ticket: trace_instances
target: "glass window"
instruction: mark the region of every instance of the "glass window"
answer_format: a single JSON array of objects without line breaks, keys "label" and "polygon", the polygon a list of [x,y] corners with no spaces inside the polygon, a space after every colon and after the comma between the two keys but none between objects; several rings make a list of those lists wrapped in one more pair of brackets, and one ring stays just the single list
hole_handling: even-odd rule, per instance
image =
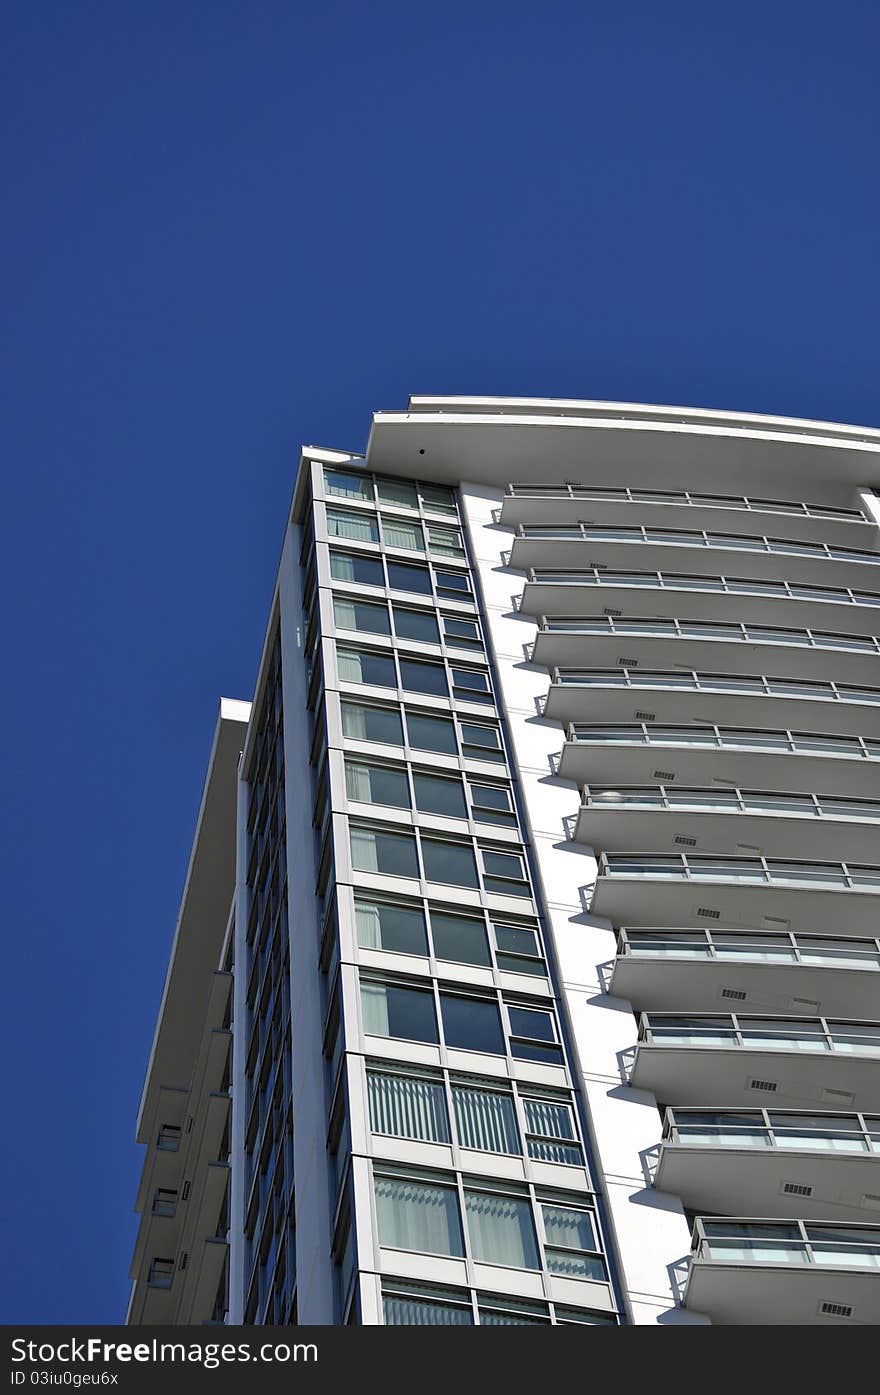
[{"label": "glass window", "polygon": [[492,697],[488,675],[484,670],[476,670],[457,667],[453,666],[451,670],[454,696],[461,701],[478,702],[492,702]]},{"label": "glass window", "polygon": [[520,1143],[513,1100],[511,1094],[460,1086],[453,1084],[452,1091],[456,1125],[460,1146],[477,1150],[521,1156],[522,1150]]},{"label": "glass window", "polygon": [[148,1274],[148,1285],[157,1288],[167,1289],[171,1287],[173,1282],[175,1263],[173,1259],[163,1258],[156,1258],[151,1261]]},{"label": "glass window", "polygon": [[334,596],[333,602],[334,622],[337,627],[355,630],[362,632],[390,635],[390,627],[387,609],[384,605],[347,598]]},{"label": "glass window", "polygon": [[381,561],[375,557],[368,557],[353,553],[346,553],[330,550],[330,573],[334,580],[372,586],[384,587],[384,577]]},{"label": "glass window", "polygon": [[457,1196],[454,1187],[430,1182],[377,1175],[374,1180],[380,1245],[403,1250],[460,1257],[464,1254]]},{"label": "glass window", "polygon": [[389,517],[383,514],[381,517],[383,538],[386,546],[420,552],[424,552],[424,544],[421,526],[417,523]]},{"label": "glass window", "polygon": [[409,482],[404,480],[385,478],[379,478],[376,482],[378,496],[380,503],[400,506],[417,509],[417,497],[415,487]]},{"label": "glass window", "polygon": [[352,824],[350,828],[352,863],[355,870],[381,873],[394,876],[419,877],[415,841],[413,834],[393,832]]},{"label": "glass window", "polygon": [[445,668],[441,664],[407,658],[400,656],[401,685],[405,690],[435,696],[448,696],[448,688]]},{"label": "glass window", "polygon": [[503,761],[504,757],[499,727],[463,721],[460,723],[462,736],[462,752],[465,757],[482,760]]},{"label": "glass window", "polygon": [[577,1141],[572,1108],[567,1102],[538,1096],[523,1099],[529,1156],[537,1160],[570,1165],[582,1165],[583,1157]]},{"label": "glass window", "polygon": [[407,709],[406,715],[409,744],[416,749],[446,754],[456,754],[457,749],[454,724],[451,718],[429,716]]},{"label": "glass window", "polygon": [[469,782],[469,787],[474,819],[484,822],[512,826],[516,826],[516,816],[513,811],[511,795],[509,787],[501,785],[491,785]]},{"label": "glass window", "polygon": [[160,1126],[157,1139],[157,1148],[166,1151],[178,1151],[181,1135],[181,1127],[165,1124]]},{"label": "glass window", "polygon": [[476,621],[447,616],[442,616],[444,633],[447,644],[461,648],[470,648],[482,650],[482,642],[478,625]]},{"label": "glass window", "polygon": [[517,854],[482,849],[485,887],[487,891],[508,895],[531,896],[531,891],[526,878],[523,858]]},{"label": "glass window", "polygon": [[175,1189],[157,1188],[155,1192],[152,1204],[152,1215],[171,1218],[175,1215],[178,1193]]},{"label": "glass window", "polygon": [[512,1054],[519,1059],[561,1063],[562,1053],[557,1041],[553,1014],[549,1011],[508,1005],[508,1017],[510,1025]]},{"label": "glass window", "polygon": [[345,761],[346,789],[348,799],[405,808],[410,808],[409,787],[405,770],[361,762]]},{"label": "glass window", "polygon": [[391,952],[408,953],[423,956],[427,954],[427,941],[424,916],[421,906],[389,902],[384,902],[358,897],[355,901],[355,913],[358,943],[362,948],[379,949]]},{"label": "glass window", "polygon": [[471,597],[471,588],[468,574],[463,570],[449,570],[437,568],[435,572],[436,585],[438,593],[464,598]]},{"label": "glass window", "polygon": [[328,508],[326,512],[328,536],[352,541],[376,543],[380,540],[377,520],[373,514],[356,513]]},{"label": "glass window", "polygon": [[452,490],[441,485],[437,485],[421,483],[418,488],[424,510],[457,516],[455,495]]},{"label": "glass window", "polygon": [[431,775],[420,772],[414,772],[413,777],[416,807],[421,812],[456,818],[466,818],[467,811],[461,779]]},{"label": "glass window", "polygon": [[493,923],[497,950],[496,957],[499,969],[515,972],[533,974],[544,976],[547,972],[535,930],[532,927]]},{"label": "glass window", "polygon": [[594,1253],[599,1248],[595,1233],[592,1212],[580,1209],[543,1203],[542,1208],[546,1238],[545,1257],[549,1272],[569,1277],[604,1280],[605,1270],[602,1259]]},{"label": "glass window", "polygon": [[499,1011],[495,999],[485,999],[442,992],[440,996],[445,1040],[447,1046],[464,1050],[486,1052],[501,1055],[505,1054],[504,1040]]},{"label": "glass window", "polygon": [[531,1205],[527,1199],[495,1193],[465,1189],[465,1206],[471,1250],[475,1261],[526,1269],[540,1269]]},{"label": "glass window", "polygon": [[393,656],[366,650],[359,650],[337,646],[337,661],[340,680],[393,688],[397,687],[397,680]]},{"label": "glass window", "polygon": [[398,638],[432,644],[439,644],[439,634],[436,619],[433,612],[409,609],[395,604],[392,608],[394,619],[395,632]]},{"label": "glass window", "polygon": [[364,1031],[371,1035],[433,1043],[438,1041],[433,993],[427,990],[362,979],[361,991]]},{"label": "glass window", "polygon": [[409,1077],[396,1073],[383,1073],[368,1071],[367,1075],[371,1128],[375,1133],[430,1142],[450,1143],[450,1133],[444,1088],[441,1082],[427,1078]]},{"label": "glass window", "polygon": [[460,532],[456,529],[446,528],[432,525],[428,525],[427,530],[429,551],[435,554],[451,557],[464,557],[464,550]]},{"label": "glass window", "polygon": [[402,746],[403,738],[399,709],[387,708],[343,701],[341,707],[343,736],[347,738]]},{"label": "glass window", "polygon": [[383,1311],[385,1325],[473,1325],[473,1318],[468,1295],[463,1295],[460,1306],[454,1303],[446,1303],[417,1292],[383,1292]]},{"label": "glass window", "polygon": [[460,843],[422,836],[422,853],[425,875],[428,880],[466,887],[478,888],[479,884],[473,848],[470,843]]},{"label": "glass window", "polygon": [[324,468],[325,491],[329,496],[350,498],[363,500],[369,502],[373,502],[373,488],[372,481],[369,475],[338,469]]},{"label": "glass window", "polygon": [[387,560],[388,578],[388,583],[391,588],[411,592],[423,594],[431,594],[431,579],[429,569],[426,567],[394,561],[389,556]]},{"label": "glass window", "polygon": [[430,915],[434,951],[437,958],[449,961],[489,966],[490,958],[484,921],[473,917],[468,917],[432,910]]}]

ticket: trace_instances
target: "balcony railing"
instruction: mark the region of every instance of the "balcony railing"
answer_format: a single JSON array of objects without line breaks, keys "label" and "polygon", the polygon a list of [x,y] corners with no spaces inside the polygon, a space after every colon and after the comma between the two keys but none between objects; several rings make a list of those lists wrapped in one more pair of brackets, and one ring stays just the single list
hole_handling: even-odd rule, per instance
[{"label": "balcony railing", "polygon": [[638,745],[754,751],[785,754],[833,756],[848,759],[880,760],[880,740],[867,740],[859,736],[801,733],[783,729],[774,730],[720,727],[713,725],[649,725],[645,723],[617,724],[604,726],[570,723],[567,730],[567,741],[578,744],[613,745]]},{"label": "balcony railing", "polygon": [[797,932],[733,931],[717,929],[663,927],[655,929],[619,929],[618,934],[618,956],[632,959],[642,957],[705,961],[777,963],[880,971],[880,938],[849,938],[835,934],[833,938],[807,935]]},{"label": "balcony railing", "polygon": [[818,680],[803,681],[762,676],[704,673],[682,670],[662,671],[634,670],[624,667],[614,670],[590,669],[553,669],[553,683],[562,686],[609,687],[695,691],[708,693],[796,698],[834,702],[855,702],[880,706],[880,689]]},{"label": "balcony railing", "polygon": [[701,1147],[717,1147],[822,1151],[880,1155],[880,1115],[848,1114],[817,1114],[792,1110],[730,1110],[708,1111],[676,1108],[665,1110],[662,1144]]},{"label": "balcony railing", "polygon": [[539,633],[548,634],[567,633],[583,635],[630,637],[656,637],[730,641],[755,644],[794,645],[802,647],[875,654],[880,655],[880,639],[874,636],[857,636],[807,629],[795,629],[729,622],[641,618],[588,617],[578,618],[543,616]]},{"label": "balcony railing", "polygon": [[734,1014],[703,1014],[683,1015],[642,1013],[639,1025],[639,1042],[663,1047],[682,1046],[736,1048],[880,1056],[880,1023],[830,1020],[823,1017],[791,1018],[780,1016],[757,1017]]},{"label": "balcony railing", "polygon": [[697,1217],[693,1237],[693,1258],[700,1260],[718,1261],[736,1264],[808,1264],[832,1267],[880,1268],[880,1226],[823,1224],[791,1220],[784,1221],[735,1220]]},{"label": "balcony railing", "polygon": [[722,857],[632,852],[616,854],[601,854],[599,858],[599,878],[616,878],[682,879],[691,881],[794,886],[817,889],[880,891],[880,866],[827,863],[799,860],[768,859],[758,855],[751,857]]},{"label": "balcony railing", "polygon": [[658,571],[618,571],[609,569],[587,568],[576,571],[548,570],[530,568],[527,577],[529,582],[535,584],[653,589],[682,590],[717,594],[722,593],[740,596],[751,596],[863,606],[880,606],[880,593],[840,587],[821,587],[785,582],[696,576]]},{"label": "balcony railing", "polygon": [[623,527],[605,527],[580,522],[573,524],[518,524],[517,537],[526,540],[581,540],[594,543],[619,542],[640,545],[705,548],[849,562],[880,566],[880,551],[847,548],[825,543],[769,538],[763,535],[731,535],[700,530],[676,530],[652,528],[643,526]]},{"label": "balcony railing", "polygon": [[519,483],[508,485],[505,497],[553,497],[613,502],[687,505],[697,507],[717,507],[762,512],[773,512],[817,518],[846,520],[856,522],[871,522],[861,510],[836,508],[806,503],[757,498],[750,496],[733,496],[697,493],[688,491],[663,491],[626,488],[595,488],[590,486],[561,483]]},{"label": "balcony railing", "polygon": [[880,801],[875,801],[804,794],[741,790],[734,788],[719,789],[674,787],[660,784],[646,787],[622,787],[609,789],[584,786],[581,807],[585,809],[611,809],[630,808],[644,810],[654,809],[750,815],[792,815],[802,817],[859,821],[880,821]]}]

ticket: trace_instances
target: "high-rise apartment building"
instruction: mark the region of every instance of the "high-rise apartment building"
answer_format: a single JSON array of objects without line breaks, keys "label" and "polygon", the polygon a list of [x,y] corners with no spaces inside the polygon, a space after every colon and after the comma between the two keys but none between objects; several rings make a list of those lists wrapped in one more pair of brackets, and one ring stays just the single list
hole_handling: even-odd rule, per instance
[{"label": "high-rise apartment building", "polygon": [[359,1324],[870,1323],[880,1320],[880,432],[828,423],[624,404],[534,400],[413,398],[406,413],[376,413],[364,456],[303,450],[252,707],[223,704],[138,1125],[146,1153],[129,1322]]}]

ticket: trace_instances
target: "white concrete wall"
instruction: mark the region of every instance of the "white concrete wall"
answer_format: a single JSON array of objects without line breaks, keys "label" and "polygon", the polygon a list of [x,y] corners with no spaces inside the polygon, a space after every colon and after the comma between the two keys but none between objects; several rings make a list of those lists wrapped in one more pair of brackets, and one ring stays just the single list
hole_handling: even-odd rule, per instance
[{"label": "white concrete wall", "polygon": [[552,775],[551,758],[563,748],[563,728],[539,716],[536,700],[547,694],[549,673],[527,662],[523,651],[537,633],[534,621],[515,612],[513,598],[521,595],[524,577],[506,567],[501,556],[510,548],[512,533],[495,525],[492,512],[501,504],[501,494],[480,484],[461,483],[462,512],[483,595],[484,617],[512,742],[526,818],[543,888],[543,898],[576,1058],[570,1063],[583,1091],[592,1134],[596,1186],[603,1190],[614,1230],[622,1279],[635,1323],[701,1322],[701,1318],[675,1307],[669,1267],[690,1252],[690,1233],[679,1199],[648,1187],[642,1158],[660,1139],[661,1119],[653,1096],[624,1085],[619,1056],[636,1042],[637,1024],[628,1002],[604,993],[598,968],[615,958],[615,936],[608,922],[584,913],[584,890],[594,882],[597,862],[590,852],[566,839],[564,820],[578,811],[578,787]]}]

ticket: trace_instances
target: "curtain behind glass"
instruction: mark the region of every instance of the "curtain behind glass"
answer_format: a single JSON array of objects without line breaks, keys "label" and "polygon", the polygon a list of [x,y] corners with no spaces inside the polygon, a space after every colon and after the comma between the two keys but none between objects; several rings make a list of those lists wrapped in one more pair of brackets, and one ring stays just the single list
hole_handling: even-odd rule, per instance
[{"label": "curtain behind glass", "polygon": [[460,1145],[465,1147],[507,1154],[521,1154],[512,1097],[506,1095],[453,1087],[453,1101]]},{"label": "curtain behind glass", "polygon": [[418,1252],[462,1256],[463,1248],[456,1194],[451,1188],[393,1178],[376,1177],[375,1185],[380,1245]]},{"label": "curtain behind glass", "polygon": [[385,1325],[473,1325],[472,1313],[468,1309],[395,1296],[385,1296],[383,1300]]},{"label": "curtain behind glass", "polygon": [[390,1032],[388,1008],[385,984],[365,982],[361,984],[362,1005],[365,1033],[380,1036],[389,1036]]},{"label": "curtain behind glass", "polygon": [[421,528],[416,525],[404,522],[395,522],[383,517],[383,532],[385,545],[420,552],[424,550]]},{"label": "curtain behind glass", "polygon": [[363,829],[350,828],[350,838],[353,864],[358,870],[379,871],[376,839],[373,833]]},{"label": "curtain behind glass", "polygon": [[351,515],[332,514],[328,510],[327,519],[328,535],[355,541],[377,541],[377,530],[374,520],[368,516],[362,518]]},{"label": "curtain behind glass", "polygon": [[375,1132],[398,1137],[445,1143],[451,1141],[443,1086],[437,1082],[400,1076],[369,1073],[368,1080],[371,1126]]},{"label": "curtain behind glass", "polygon": [[464,1194],[472,1252],[475,1260],[519,1268],[536,1269],[540,1268],[530,1204],[526,1201],[494,1194],[468,1191]]},{"label": "curtain behind glass", "polygon": [[381,917],[379,907],[369,903],[357,902],[355,908],[356,925],[358,945],[365,948],[382,949],[381,926]]}]

